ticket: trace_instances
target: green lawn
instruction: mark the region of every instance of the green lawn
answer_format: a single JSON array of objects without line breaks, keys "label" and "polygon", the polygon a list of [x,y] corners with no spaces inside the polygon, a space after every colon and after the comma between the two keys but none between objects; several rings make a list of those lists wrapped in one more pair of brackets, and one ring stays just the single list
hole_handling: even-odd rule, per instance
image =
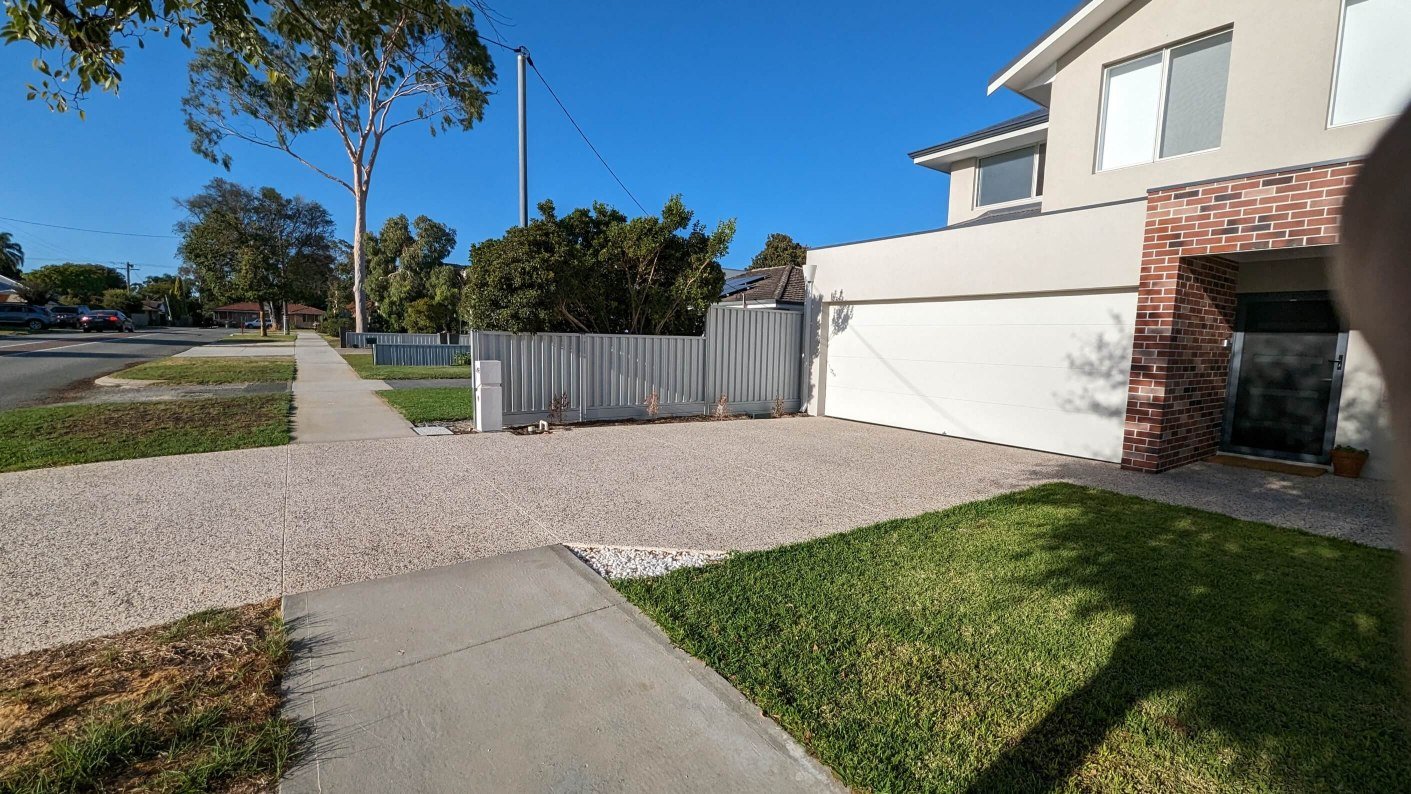
[{"label": "green lawn", "polygon": [[1411,779],[1411,736],[1400,652],[1396,553],[1069,484],[1052,484],[905,520],[891,521],[791,547],[736,555],[720,565],[615,585],[663,626],[674,642],[715,668],[853,787],[882,791],[1170,790],[1403,791]]},{"label": "green lawn", "polygon": [[339,351],[361,378],[379,380],[442,379],[462,378],[469,379],[473,376],[472,367],[467,365],[457,366],[378,366],[373,364],[371,352],[353,352]]},{"label": "green lawn", "polygon": [[235,344],[282,343],[294,342],[297,338],[297,334],[282,334],[272,333],[266,336],[261,336],[257,330],[243,333],[237,333],[215,341],[219,344]]},{"label": "green lawn", "polygon": [[116,377],[138,380],[159,380],[172,384],[209,385],[235,383],[258,383],[292,381],[295,374],[295,365],[292,358],[243,357],[172,357],[146,363],[115,373]]},{"label": "green lawn", "polygon": [[472,419],[474,415],[473,390],[468,386],[462,387],[392,390],[377,392],[382,398],[400,412],[409,421],[413,423],[444,421],[460,421]]},{"label": "green lawn", "polygon": [[287,394],[261,394],[231,397],[128,403],[86,404],[16,409],[0,412],[0,472],[112,460],[289,444],[291,397]]}]

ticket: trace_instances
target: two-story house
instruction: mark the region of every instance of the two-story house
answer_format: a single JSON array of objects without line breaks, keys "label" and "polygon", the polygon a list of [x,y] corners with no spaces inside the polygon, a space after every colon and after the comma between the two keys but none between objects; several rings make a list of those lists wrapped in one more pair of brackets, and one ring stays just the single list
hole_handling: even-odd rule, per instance
[{"label": "two-story house", "polygon": [[1133,469],[1160,471],[1224,452],[1323,463],[1336,443],[1372,449],[1371,476],[1387,473],[1384,388],[1374,357],[1331,300],[1326,264],[1338,243],[1341,204],[1367,153],[1411,97],[1411,0],[1086,0],[994,76],[989,91],[1011,90],[1038,103],[1034,112],[910,153],[915,165],[950,174],[949,225],[939,230],[811,249],[816,338],[809,407],[819,414],[1112,461]]}]

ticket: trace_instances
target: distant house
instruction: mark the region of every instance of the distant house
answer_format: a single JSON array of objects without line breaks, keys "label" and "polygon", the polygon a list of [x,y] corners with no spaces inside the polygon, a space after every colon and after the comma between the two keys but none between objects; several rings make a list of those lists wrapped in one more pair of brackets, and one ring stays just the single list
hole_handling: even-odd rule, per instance
[{"label": "distant house", "polygon": [[750,270],[727,277],[719,302],[724,305],[748,308],[769,308],[802,311],[805,297],[805,284],[802,268],[795,266],[780,266]]},{"label": "distant house", "polygon": [[19,295],[18,290],[20,286],[20,282],[12,278],[0,275],[0,302],[23,302],[23,298]]},{"label": "distant house", "polygon": [[[229,327],[241,326],[246,322],[259,320],[260,308],[258,302],[246,301],[220,307],[213,311],[215,323]],[[285,306],[290,326],[296,328],[314,328],[317,323],[325,314],[324,310],[296,303],[290,303]],[[266,320],[277,323],[277,319],[271,310],[267,307],[265,312]]]}]

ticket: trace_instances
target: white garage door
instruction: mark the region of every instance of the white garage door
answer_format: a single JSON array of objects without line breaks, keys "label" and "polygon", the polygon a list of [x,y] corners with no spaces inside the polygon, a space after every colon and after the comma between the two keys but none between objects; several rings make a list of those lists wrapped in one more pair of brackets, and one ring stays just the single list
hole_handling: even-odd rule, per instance
[{"label": "white garage door", "polygon": [[823,398],[825,415],[1110,461],[1120,462],[1136,302],[1135,292],[971,299],[878,304],[835,304],[830,311]]}]

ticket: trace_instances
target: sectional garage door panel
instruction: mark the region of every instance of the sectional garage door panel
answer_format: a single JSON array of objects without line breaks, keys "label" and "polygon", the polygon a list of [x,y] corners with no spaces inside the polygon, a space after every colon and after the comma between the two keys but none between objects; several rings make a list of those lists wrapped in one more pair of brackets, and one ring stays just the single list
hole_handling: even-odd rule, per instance
[{"label": "sectional garage door panel", "polygon": [[830,308],[824,412],[831,416],[1105,460],[1120,461],[1136,301],[1135,292],[874,304],[835,304]]}]

